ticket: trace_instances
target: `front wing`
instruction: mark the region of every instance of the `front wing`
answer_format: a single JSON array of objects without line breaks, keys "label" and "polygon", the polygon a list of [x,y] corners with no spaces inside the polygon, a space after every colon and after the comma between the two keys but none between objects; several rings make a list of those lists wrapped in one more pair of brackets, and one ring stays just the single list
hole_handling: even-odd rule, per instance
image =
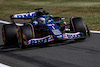
[{"label": "front wing", "polygon": [[[49,42],[56,40],[55,39],[53,36],[54,35],[48,35],[48,36],[41,38],[36,38],[28,40],[28,45],[31,44],[46,43]],[[58,38],[61,39],[67,40],[70,39],[76,39],[83,38],[87,37],[82,34],[84,33],[78,32],[74,33],[63,33],[63,38]]]}]

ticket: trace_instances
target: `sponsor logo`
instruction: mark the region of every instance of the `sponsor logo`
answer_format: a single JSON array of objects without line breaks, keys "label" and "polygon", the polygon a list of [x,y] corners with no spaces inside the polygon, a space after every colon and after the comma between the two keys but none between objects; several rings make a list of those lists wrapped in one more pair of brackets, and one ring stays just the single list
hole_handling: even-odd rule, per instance
[{"label": "sponsor logo", "polygon": [[54,29],[56,30],[52,30],[53,34],[58,38],[62,38],[63,37],[61,31],[58,29]]},{"label": "sponsor logo", "polygon": [[55,24],[48,24],[48,26],[52,27],[52,29],[55,29]]},{"label": "sponsor logo", "polygon": [[45,43],[50,41],[51,37],[49,36],[46,37],[38,39],[33,39],[29,40],[29,44],[38,43]]},{"label": "sponsor logo", "polygon": [[62,34],[59,29],[54,29],[56,30],[52,30],[52,32],[56,35],[58,35]]},{"label": "sponsor logo", "polygon": [[14,18],[28,18],[33,17],[35,12],[31,12],[33,13],[29,13],[19,14],[14,15]]},{"label": "sponsor logo", "polygon": [[73,38],[77,38],[81,36],[77,34],[75,35],[69,35],[68,33],[67,37],[70,39]]},{"label": "sponsor logo", "polygon": [[55,24],[48,24],[48,26],[55,26]]}]

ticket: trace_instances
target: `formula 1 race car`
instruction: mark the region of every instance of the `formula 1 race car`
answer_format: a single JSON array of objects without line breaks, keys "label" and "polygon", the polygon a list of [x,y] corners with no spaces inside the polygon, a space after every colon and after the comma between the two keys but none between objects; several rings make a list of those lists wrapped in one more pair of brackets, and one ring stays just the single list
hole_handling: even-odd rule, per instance
[{"label": "formula 1 race car", "polygon": [[[77,18],[71,17],[70,19],[70,23],[68,24],[67,25],[65,21],[62,20],[65,18],[55,17],[54,17],[47,12],[45,11],[41,11],[39,10],[43,8],[36,8],[38,9],[34,9],[38,11],[35,12],[31,12],[20,14],[11,15],[10,18],[11,16],[11,21],[13,21],[12,24],[4,24],[2,28],[2,32],[4,44],[6,45],[11,44],[18,43],[20,48],[25,48],[26,45],[34,45],[44,43],[50,42],[56,40],[61,40],[59,39],[64,40],[72,39],[77,40],[85,40],[87,35],[91,36],[90,35],[90,33],[87,25],[85,25],[82,18],[80,17],[75,17]],[[31,21],[27,23],[25,23],[21,26],[16,25],[16,22],[15,24],[14,19],[31,19]]]}]

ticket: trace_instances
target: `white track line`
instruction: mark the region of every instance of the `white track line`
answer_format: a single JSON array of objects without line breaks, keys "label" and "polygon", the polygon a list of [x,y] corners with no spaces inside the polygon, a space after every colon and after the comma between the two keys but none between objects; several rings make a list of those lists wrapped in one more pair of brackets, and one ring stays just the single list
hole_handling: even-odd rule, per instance
[{"label": "white track line", "polygon": [[[12,24],[9,22],[0,20],[0,23],[7,24]],[[90,30],[91,33],[100,33],[100,31],[96,31]],[[23,24],[17,23],[16,24],[16,25],[21,26],[23,26]]]},{"label": "white track line", "polygon": [[91,33],[100,33],[100,31],[96,31],[90,30]]},{"label": "white track line", "polygon": [[0,20],[0,23],[8,24],[12,24],[9,22]]},{"label": "white track line", "polygon": [[10,66],[0,63],[0,67],[12,67]]},{"label": "white track line", "polygon": [[[11,24],[11,22],[4,21],[0,20],[0,23],[7,24]],[[23,26],[23,24],[16,23],[16,25],[21,26]]]}]

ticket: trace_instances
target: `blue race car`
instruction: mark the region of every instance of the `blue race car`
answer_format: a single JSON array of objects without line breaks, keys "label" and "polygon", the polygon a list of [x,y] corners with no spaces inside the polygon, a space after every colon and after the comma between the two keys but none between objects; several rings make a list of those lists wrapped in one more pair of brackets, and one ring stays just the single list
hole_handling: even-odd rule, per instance
[{"label": "blue race car", "polygon": [[[56,40],[66,40],[70,39],[79,40],[85,40],[87,35],[91,36],[90,35],[90,33],[87,25],[85,25],[82,18],[80,17],[75,17],[77,18],[71,17],[70,19],[70,23],[68,24],[67,25],[65,21],[62,20],[65,18],[55,17],[54,17],[47,12],[45,11],[41,11],[39,10],[43,8],[36,8],[38,9],[34,9],[38,11],[34,12],[31,12],[20,14],[11,15],[11,18],[12,24],[4,24],[2,28],[3,38],[4,44],[7,45],[11,44],[18,43],[20,48],[25,48],[26,45],[34,45],[44,43],[50,42]],[[20,26],[15,23],[14,19],[31,19],[31,21]]]}]

